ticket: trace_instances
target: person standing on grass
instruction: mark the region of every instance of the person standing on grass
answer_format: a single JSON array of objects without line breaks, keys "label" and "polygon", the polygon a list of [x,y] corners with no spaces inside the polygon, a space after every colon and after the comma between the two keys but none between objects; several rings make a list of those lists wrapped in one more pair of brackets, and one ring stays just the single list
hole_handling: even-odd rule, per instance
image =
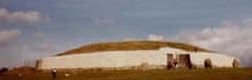
[{"label": "person standing on grass", "polygon": [[55,79],[56,77],[57,70],[55,69],[54,68],[51,72],[52,74],[52,78]]}]

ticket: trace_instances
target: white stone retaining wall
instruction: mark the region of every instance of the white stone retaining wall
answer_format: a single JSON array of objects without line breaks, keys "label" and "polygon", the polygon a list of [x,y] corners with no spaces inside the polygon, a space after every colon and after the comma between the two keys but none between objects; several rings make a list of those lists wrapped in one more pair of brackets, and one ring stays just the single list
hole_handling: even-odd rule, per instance
[{"label": "white stone retaining wall", "polygon": [[56,69],[64,69],[81,68],[85,69],[92,68],[105,68],[118,67],[137,66],[146,63],[150,65],[166,65],[167,63],[167,54],[190,54],[191,63],[196,66],[201,68],[204,64],[204,60],[208,58],[212,60],[213,65],[217,67],[232,67],[232,63],[234,58],[225,55],[212,53],[202,52],[196,52],[198,53],[191,52],[187,52],[182,50],[171,48],[162,48],[159,50],[142,50],[122,51],[109,51],[101,52],[87,53],[79,54],[67,55],[51,57],[48,57],[40,59],[40,62],[36,65],[38,65],[37,69],[42,69],[42,70],[58,68]]}]

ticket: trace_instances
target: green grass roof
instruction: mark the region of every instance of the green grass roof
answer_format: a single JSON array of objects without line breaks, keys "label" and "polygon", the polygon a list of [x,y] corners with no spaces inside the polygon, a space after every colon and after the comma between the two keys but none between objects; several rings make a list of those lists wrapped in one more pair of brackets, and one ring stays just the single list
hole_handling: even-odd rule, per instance
[{"label": "green grass roof", "polygon": [[136,50],[158,50],[160,48],[164,47],[168,47],[180,49],[187,51],[194,51],[205,52],[209,52],[209,50],[208,50],[191,45],[187,44],[180,43],[174,42],[170,42],[154,41],[127,41],[123,42],[113,42],[99,43],[87,45],[82,47],[67,51],[63,53],[58,54],[57,56],[73,54],[79,54],[95,52],[102,51],[119,51]]}]

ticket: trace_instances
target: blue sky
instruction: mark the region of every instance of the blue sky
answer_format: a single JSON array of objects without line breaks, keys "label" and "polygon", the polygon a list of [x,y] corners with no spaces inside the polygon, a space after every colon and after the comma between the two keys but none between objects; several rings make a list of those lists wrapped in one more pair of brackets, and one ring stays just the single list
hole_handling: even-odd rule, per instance
[{"label": "blue sky", "polygon": [[173,37],[185,30],[201,29],[208,28],[213,28],[217,27],[227,20],[229,21],[238,22],[252,17],[252,0],[0,0],[0,66],[12,66],[21,65],[25,62],[36,59],[41,57],[54,55],[60,52],[86,44],[97,42],[112,41],[117,41],[127,39],[145,39],[150,34],[162,35],[168,39]]}]

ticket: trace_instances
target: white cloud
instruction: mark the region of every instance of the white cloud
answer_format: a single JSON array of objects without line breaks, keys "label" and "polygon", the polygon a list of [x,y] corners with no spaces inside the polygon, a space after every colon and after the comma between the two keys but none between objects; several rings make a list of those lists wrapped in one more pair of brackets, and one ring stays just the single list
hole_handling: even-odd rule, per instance
[{"label": "white cloud", "polygon": [[179,34],[176,39],[180,41],[189,43],[206,48],[220,52],[226,54],[230,55],[235,56],[241,59],[243,67],[244,66],[252,66],[251,59],[252,61],[252,53],[251,55],[252,49],[252,27],[251,22],[252,24],[252,19],[246,19],[242,21],[242,23],[237,24],[234,22],[229,22],[225,21],[223,24],[218,27],[211,28],[209,27],[199,30],[192,30],[184,32],[184,31]]},{"label": "white cloud", "polygon": [[165,39],[164,38],[163,36],[162,36],[151,34],[148,35],[148,40],[160,41]]},{"label": "white cloud", "polygon": [[30,23],[34,22],[38,22],[42,18],[40,13],[36,11],[32,11],[26,12],[21,11],[11,12],[5,8],[1,8],[0,6],[0,21],[17,22],[15,21],[21,22],[19,21],[24,22],[32,22]]},{"label": "white cloud", "polygon": [[16,29],[12,29],[14,30],[4,30],[0,31],[0,43],[14,39],[20,35],[21,35],[21,31]]}]

